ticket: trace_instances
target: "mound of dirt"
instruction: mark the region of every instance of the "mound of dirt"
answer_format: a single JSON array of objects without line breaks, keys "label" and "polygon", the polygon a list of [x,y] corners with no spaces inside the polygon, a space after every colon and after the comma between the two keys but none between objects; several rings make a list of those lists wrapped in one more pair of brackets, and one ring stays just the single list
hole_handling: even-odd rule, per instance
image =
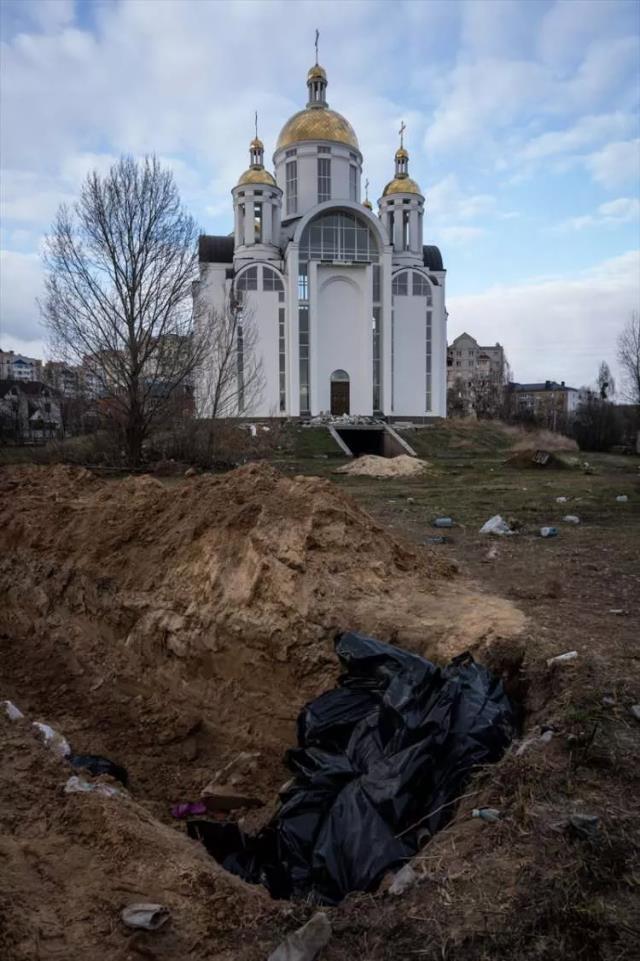
[{"label": "mound of dirt", "polygon": [[428,466],[427,462],[405,454],[389,458],[376,455],[364,455],[355,459],[348,464],[339,468],[334,472],[345,474],[378,478],[408,477],[423,474]]},{"label": "mound of dirt", "polygon": [[579,466],[579,461],[570,455],[564,455],[558,452],[545,449],[530,448],[517,448],[505,461],[506,466],[519,469],[571,469]]}]

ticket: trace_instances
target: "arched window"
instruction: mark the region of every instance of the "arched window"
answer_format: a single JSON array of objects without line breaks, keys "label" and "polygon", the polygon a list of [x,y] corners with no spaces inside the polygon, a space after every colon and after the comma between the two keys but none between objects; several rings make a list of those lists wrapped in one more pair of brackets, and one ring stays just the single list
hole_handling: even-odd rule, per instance
[{"label": "arched window", "polygon": [[305,263],[310,260],[339,261],[378,262],[379,254],[377,239],[368,223],[350,212],[340,211],[317,217],[306,226],[301,237],[299,251],[299,261]]}]

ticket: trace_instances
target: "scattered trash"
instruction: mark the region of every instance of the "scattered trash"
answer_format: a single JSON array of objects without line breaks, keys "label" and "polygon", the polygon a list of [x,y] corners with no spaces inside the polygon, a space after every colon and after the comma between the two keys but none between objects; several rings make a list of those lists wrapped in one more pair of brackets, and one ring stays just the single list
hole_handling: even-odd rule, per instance
[{"label": "scattered trash", "polygon": [[580,523],[580,518],[576,515],[566,515],[562,518],[564,523],[576,524],[576,525]]},{"label": "scattered trash", "polygon": [[488,561],[493,560],[498,556],[498,551],[497,547],[494,543],[489,549],[486,554],[484,560]]},{"label": "scattered trash", "polygon": [[110,785],[97,782],[90,782],[76,775],[72,775],[67,781],[64,788],[65,793],[96,793],[110,797],[120,795],[122,792],[118,789]]},{"label": "scattered trash", "polygon": [[606,695],[602,697],[601,703],[606,707],[610,707],[615,706],[616,702],[616,698],[610,695]]},{"label": "scattered trash", "polygon": [[640,704],[630,706],[630,712],[636,720],[640,721]]},{"label": "scattered trash", "polygon": [[480,529],[479,533],[486,534],[507,535],[513,533],[505,520],[498,514],[489,519]]},{"label": "scattered trash", "polygon": [[204,802],[201,801],[197,802],[185,802],[174,805],[171,809],[172,816],[177,819],[184,819],[188,817],[205,815],[209,812],[207,806]]},{"label": "scattered trash", "polygon": [[37,728],[44,737],[45,744],[53,750],[54,752],[62,757],[68,757],[71,753],[71,747],[64,737],[47,724],[39,722],[33,722],[33,726]]},{"label": "scattered trash", "polygon": [[373,891],[386,871],[414,856],[421,841],[435,834],[453,816],[454,806],[470,774],[479,765],[500,759],[513,734],[513,713],[500,681],[466,654],[457,657],[443,670],[419,656],[353,632],[339,635],[335,648],[344,670],[337,687],[307,704],[298,717],[298,747],[287,752],[287,764],[297,777],[281,795],[281,806],[274,819],[255,836],[245,834],[234,822],[187,821],[188,835],[199,838],[225,869],[252,883],[264,883],[275,898],[312,896],[326,903],[337,903],[352,890]]},{"label": "scattered trash", "polygon": [[288,936],[269,956],[268,961],[314,961],[317,955],[328,943],[332,934],[331,924],[326,914],[318,911],[307,923]]},{"label": "scattered trash", "polygon": [[544,743],[549,743],[552,739],[554,735],[554,729],[548,728],[542,732],[539,738],[540,741]]},{"label": "scattered trash", "polygon": [[599,817],[595,815],[581,814],[574,814],[569,816],[568,821],[569,828],[577,835],[584,838],[592,838],[597,834],[599,826]]},{"label": "scattered trash", "polygon": [[540,537],[547,538],[554,537],[558,535],[558,529],[554,527],[542,527],[540,530]]},{"label": "scattered trash", "polygon": [[264,802],[255,797],[238,793],[234,788],[226,785],[213,783],[203,789],[202,794],[203,801],[209,809],[224,811],[232,810],[236,808],[254,808],[263,806]]},{"label": "scattered trash", "polygon": [[620,495],[616,496],[616,501],[620,503],[624,503],[628,501],[628,496],[626,495]]},{"label": "scattered trash", "polygon": [[415,501],[416,500],[412,497],[407,497],[406,499],[408,504],[413,504]]},{"label": "scattered trash", "polygon": [[501,813],[498,809],[482,807],[484,808],[474,808],[472,811],[472,817],[481,819],[488,822],[498,822],[501,818]]},{"label": "scattered trash", "polygon": [[558,496],[560,497],[556,497],[556,502],[559,503],[566,503],[569,499],[565,496]]},{"label": "scattered trash", "polygon": [[395,875],[388,889],[389,894],[396,896],[403,894],[409,888],[418,880],[419,876],[410,864],[405,864]]},{"label": "scattered trash", "polygon": [[128,774],[125,768],[104,757],[96,755],[80,755],[70,754],[68,758],[69,763],[75,768],[87,770],[94,776],[109,775],[126,787],[128,783]]},{"label": "scattered trash", "polygon": [[434,545],[435,544],[447,544],[452,542],[451,538],[445,535],[434,535],[426,538],[425,543]]},{"label": "scattered trash", "polygon": [[13,721],[24,717],[24,715],[17,706],[7,699],[1,702],[4,708],[6,714],[9,719]]},{"label": "scattered trash", "polygon": [[198,472],[197,472],[196,468],[192,467],[190,467],[185,471],[184,476],[186,478],[190,478],[196,476]]},{"label": "scattered trash", "polygon": [[607,612],[610,614],[618,616],[626,616],[629,612],[625,609],[611,609]]},{"label": "scattered trash", "polygon": [[170,914],[169,909],[160,904],[140,902],[129,905],[120,911],[120,916],[125,925],[129,927],[153,931],[158,929],[164,925],[169,918]]},{"label": "scattered trash", "polygon": [[567,662],[576,659],[578,656],[578,652],[574,650],[569,652],[568,652],[552,657],[547,660],[547,666],[551,666],[554,664]]},{"label": "scattered trash", "polygon": [[453,519],[449,517],[438,517],[433,522],[433,526],[437,528],[452,528],[454,525]]}]

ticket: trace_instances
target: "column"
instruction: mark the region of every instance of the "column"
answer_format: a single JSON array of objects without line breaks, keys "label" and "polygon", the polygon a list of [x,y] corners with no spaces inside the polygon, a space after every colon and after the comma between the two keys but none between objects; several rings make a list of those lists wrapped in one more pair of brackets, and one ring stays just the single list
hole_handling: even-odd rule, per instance
[{"label": "column", "polygon": [[403,249],[403,221],[404,205],[394,205],[394,232],[393,245],[396,252],[401,252]]},{"label": "column", "polygon": [[419,223],[420,215],[418,206],[412,206],[410,212],[410,248],[412,252],[419,253],[421,249],[419,234]]},{"label": "column", "polygon": [[255,214],[253,196],[249,200],[249,196],[245,196],[244,238],[244,243],[247,245],[255,243]]}]

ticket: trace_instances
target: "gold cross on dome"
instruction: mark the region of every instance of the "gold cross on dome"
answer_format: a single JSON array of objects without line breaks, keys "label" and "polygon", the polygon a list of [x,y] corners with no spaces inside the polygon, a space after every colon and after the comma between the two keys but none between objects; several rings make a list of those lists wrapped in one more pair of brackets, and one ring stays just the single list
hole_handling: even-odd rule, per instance
[{"label": "gold cross on dome", "polygon": [[402,120],[399,131],[400,137],[400,146],[403,147],[403,138],[404,132],[406,129],[406,124]]}]

